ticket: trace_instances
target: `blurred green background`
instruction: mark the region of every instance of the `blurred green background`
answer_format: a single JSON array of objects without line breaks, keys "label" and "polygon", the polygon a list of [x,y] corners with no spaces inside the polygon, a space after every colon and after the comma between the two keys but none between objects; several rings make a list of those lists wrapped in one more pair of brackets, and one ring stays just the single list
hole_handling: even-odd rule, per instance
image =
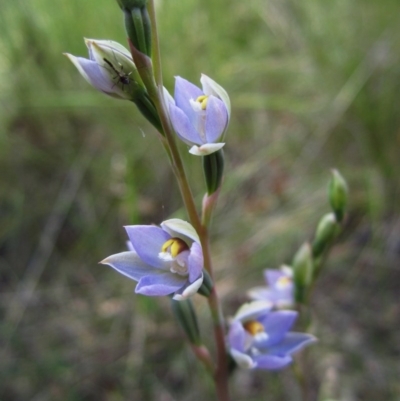
[{"label": "blurred green background", "polygon": [[[289,262],[302,242],[311,238],[320,216],[329,211],[326,192],[330,168],[337,167],[350,183],[350,202],[346,225],[321,276],[311,301],[319,343],[312,348],[313,365],[307,373],[320,401],[400,400],[400,347],[400,214],[398,173],[400,169],[400,17],[398,0],[248,0],[163,0],[158,6],[165,85],[172,91],[174,74],[196,82],[203,72],[224,86],[232,98],[233,114],[226,145],[226,177],[214,223],[213,250],[219,289],[227,316],[233,314],[249,288],[262,282],[262,270]],[[168,299],[149,299],[133,294],[134,283],[97,262],[125,248],[124,224],[158,223],[172,215],[185,218],[176,184],[154,130],[129,103],[107,98],[88,86],[62,52],[86,56],[83,37],[115,40],[126,44],[120,11],[114,0],[13,0],[0,3],[0,288],[0,401],[113,400],[200,401],[214,399],[212,384],[195,361],[170,313]],[[232,382],[233,400],[298,400],[298,390],[291,369],[279,373],[237,372]],[[199,205],[205,188],[198,158],[190,157],[182,145],[189,176]],[[205,302],[197,296],[196,305],[208,340],[209,317]]]}]

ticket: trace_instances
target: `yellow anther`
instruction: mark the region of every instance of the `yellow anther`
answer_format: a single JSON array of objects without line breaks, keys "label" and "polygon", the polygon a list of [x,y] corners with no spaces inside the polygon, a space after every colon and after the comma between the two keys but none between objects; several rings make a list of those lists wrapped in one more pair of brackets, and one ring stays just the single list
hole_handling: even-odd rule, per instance
[{"label": "yellow anther", "polygon": [[280,277],[277,281],[278,285],[282,286],[286,286],[290,284],[292,282],[291,278],[286,276],[284,276]]},{"label": "yellow anther", "polygon": [[169,246],[170,247],[174,241],[174,239],[172,238],[168,240],[162,245],[161,251],[164,252],[166,252]]},{"label": "yellow anther", "polygon": [[195,100],[201,104],[201,109],[204,110],[206,109],[208,100],[208,96],[206,95],[202,95],[200,96]]},{"label": "yellow anther", "polygon": [[189,250],[189,247],[182,239],[178,238],[172,238],[168,240],[162,245],[161,251],[164,252],[169,252],[172,257],[174,258],[182,252],[186,250]]},{"label": "yellow anther", "polygon": [[251,320],[253,321],[248,321],[243,324],[243,326],[247,332],[254,336],[255,335],[259,333],[265,332],[264,326],[259,322],[257,321]]}]

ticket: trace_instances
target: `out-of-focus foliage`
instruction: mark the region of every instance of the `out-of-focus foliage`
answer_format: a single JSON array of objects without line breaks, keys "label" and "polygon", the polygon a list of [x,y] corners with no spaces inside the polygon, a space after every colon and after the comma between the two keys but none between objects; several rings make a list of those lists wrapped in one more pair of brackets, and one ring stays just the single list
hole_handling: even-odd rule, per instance
[{"label": "out-of-focus foliage", "polygon": [[[215,241],[213,245],[219,285],[226,313],[232,315],[247,289],[262,282],[262,269],[289,262],[298,246],[310,237],[319,218],[329,210],[326,191],[330,168],[338,168],[349,183],[349,212],[345,229],[326,266],[312,298],[316,335],[321,339],[311,352],[315,360],[308,370],[313,390],[321,383],[321,400],[396,400],[400,397],[398,354],[399,335],[400,229],[399,207],[400,133],[400,42],[398,0],[343,0],[253,0],[163,0],[158,5],[165,85],[172,90],[174,74],[196,82],[202,71],[220,83],[231,95],[233,110],[226,148],[226,179],[214,223]],[[84,82],[62,53],[86,55],[83,37],[115,40],[126,44],[120,9],[114,0],[12,1],[0,3],[0,295],[0,400],[21,400],[212,400],[212,386],[185,346],[166,300],[149,300],[133,294],[133,284],[96,263],[107,255],[125,249],[123,224],[158,223],[172,214],[185,218],[174,180],[154,130],[130,104],[104,97]],[[236,400],[297,399],[297,389],[291,370],[278,374],[238,372],[231,385]],[[204,188],[200,162],[183,150],[199,205]],[[196,306],[205,325],[209,320],[201,299]]]}]

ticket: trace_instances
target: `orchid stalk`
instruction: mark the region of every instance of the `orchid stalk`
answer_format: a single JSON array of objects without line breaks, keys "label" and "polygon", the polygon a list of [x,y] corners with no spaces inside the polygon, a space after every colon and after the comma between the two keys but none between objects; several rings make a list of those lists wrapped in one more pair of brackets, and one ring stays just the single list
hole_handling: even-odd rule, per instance
[{"label": "orchid stalk", "polygon": [[[253,288],[247,294],[253,301],[242,305],[231,319],[225,320],[214,279],[210,239],[211,222],[223,182],[226,135],[231,115],[230,99],[225,89],[205,74],[201,74],[200,87],[179,76],[175,78],[173,97],[163,85],[161,59],[155,12],[154,0],[116,0],[123,13],[129,50],[114,41],[85,39],[89,55],[87,59],[66,54],[84,78],[96,89],[115,99],[132,101],[154,127],[166,152],[178,184],[189,222],[179,219],[168,219],[157,225],[129,225],[125,227],[128,237],[127,250],[110,255],[100,262],[137,283],[134,292],[145,296],[170,298],[172,310],[194,354],[214,380],[218,401],[230,401],[228,382],[230,361],[235,367],[246,369],[281,370],[294,362],[293,355],[317,340],[313,335],[290,331],[300,313],[295,307],[307,305],[310,291],[321,271],[322,262],[338,232],[339,224],[344,220],[347,189],[344,180],[335,169],[329,189],[329,198],[333,212],[325,215],[318,225],[314,240],[301,246],[290,266],[284,265],[279,269],[267,269],[264,273],[266,285]],[[177,138],[185,143],[194,160],[201,158],[205,180],[205,192],[200,213],[196,205],[177,142]],[[206,296],[212,320],[216,353],[215,359],[203,341],[192,297]]]},{"label": "orchid stalk", "polygon": [[[184,170],[182,161],[175,142],[173,130],[166,108],[161,69],[161,61],[156,20],[154,1],[149,0],[149,12],[152,25],[152,36],[153,60],[155,81],[157,85],[157,98],[153,98],[159,112],[160,118],[162,122],[165,134],[171,150],[173,167],[176,174],[183,199],[191,222],[198,233],[203,250],[204,262],[204,266],[212,279],[213,275],[208,231],[207,226],[203,225],[197,213],[195,205],[188,181]],[[228,385],[228,363],[225,339],[224,321],[215,286],[214,286],[208,298],[209,306],[213,322],[214,330],[214,336],[217,349],[217,367],[214,376],[219,401],[230,401]]]}]

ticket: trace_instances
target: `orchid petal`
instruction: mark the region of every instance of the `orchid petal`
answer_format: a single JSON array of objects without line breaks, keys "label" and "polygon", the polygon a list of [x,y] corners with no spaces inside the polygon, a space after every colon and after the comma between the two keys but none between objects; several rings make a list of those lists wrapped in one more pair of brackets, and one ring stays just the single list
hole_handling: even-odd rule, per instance
[{"label": "orchid petal", "polygon": [[188,152],[196,156],[205,156],[213,153],[221,149],[225,144],[226,143],[208,143],[200,146],[194,145]]},{"label": "orchid petal", "polygon": [[247,294],[251,299],[256,300],[266,300],[270,301],[271,299],[271,290],[266,286],[258,286],[260,287],[255,287],[246,292],[248,293]]},{"label": "orchid petal", "polygon": [[230,349],[230,353],[232,357],[240,368],[247,369],[252,369],[257,366],[256,365],[256,364],[251,357],[244,353],[242,353],[234,349]]},{"label": "orchid petal", "polygon": [[257,320],[264,326],[265,330],[268,335],[268,339],[259,346],[265,347],[269,347],[278,343],[283,339],[287,331],[291,328],[295,321],[298,315],[297,311],[288,311],[283,311],[271,312],[266,316]]},{"label": "orchid petal", "polygon": [[229,96],[225,89],[213,80],[206,75],[202,74],[200,81],[202,84],[203,90],[205,95],[213,95],[221,99],[225,105],[227,112],[228,116],[228,120],[230,119],[231,109],[231,105]]},{"label": "orchid petal", "polygon": [[278,281],[281,277],[286,276],[281,270],[277,269],[266,269],[264,272],[264,276],[269,286],[274,287],[276,286]]},{"label": "orchid petal", "polygon": [[127,95],[108,77],[102,72],[100,66],[94,61],[90,60],[80,57],[76,57],[70,54],[66,53],[65,54],[78,70],[84,79],[90,84],[97,89],[112,97],[120,99],[126,99]]},{"label": "orchid petal", "polygon": [[168,272],[164,272],[163,274],[153,275],[146,276],[140,279],[136,288],[135,292],[138,293],[149,296],[163,296],[171,294],[177,291],[185,284],[186,278],[175,274],[171,274]]},{"label": "orchid petal", "polygon": [[132,244],[137,253],[144,262],[156,268],[165,268],[165,262],[158,256],[161,251],[163,245],[167,240],[171,238],[169,234],[164,231],[160,228],[155,226],[136,225],[134,226],[126,226],[125,228]]},{"label": "orchid petal", "polygon": [[122,45],[120,43],[110,40],[100,40],[94,39],[84,38],[85,43],[89,51],[90,51],[92,44],[95,43],[100,47],[101,47],[105,48],[113,52],[118,53],[122,56],[123,56],[129,59],[133,62],[131,54],[128,49],[127,49]]},{"label": "orchid petal", "polygon": [[286,356],[282,357],[270,355],[266,354],[268,355],[262,355],[255,358],[256,367],[261,369],[274,370],[279,370],[285,367],[291,363],[292,362],[292,358],[290,356]]},{"label": "orchid petal", "polygon": [[269,353],[272,355],[280,355],[282,356],[294,353],[300,350],[309,344],[316,342],[317,340],[315,337],[309,334],[301,333],[291,332],[286,334],[284,338],[278,344],[274,345],[269,348]]},{"label": "orchid petal", "polygon": [[199,134],[195,128],[187,115],[179,108],[172,104],[169,104],[170,118],[175,131],[181,140],[190,145],[199,144],[203,143]]},{"label": "orchid petal", "polygon": [[228,124],[228,117],[227,110],[223,102],[219,99],[214,96],[210,96],[207,102],[206,115],[205,130],[207,141],[207,143],[213,143],[217,141],[223,134]]},{"label": "orchid petal", "polygon": [[100,262],[102,264],[109,265],[120,273],[124,275],[129,278],[137,281],[151,272],[154,272],[155,269],[148,265],[147,263],[143,262],[136,252],[129,251],[112,255],[108,257]]},{"label": "orchid petal", "polygon": [[70,54],[66,53],[65,54],[78,70],[79,72],[86,81],[97,89],[104,92],[111,93],[112,91],[112,81],[106,79],[102,73],[101,73],[99,65],[95,62],[81,57],[76,57]]},{"label": "orchid petal", "polygon": [[201,286],[203,282],[203,275],[200,275],[202,276],[189,285],[177,291],[174,296],[173,299],[178,301],[182,301],[187,299],[193,295],[197,293],[198,290]]},{"label": "orchid petal", "polygon": [[263,301],[255,301],[248,303],[243,304],[239,309],[235,315],[234,320],[238,321],[242,321],[252,320],[257,318],[267,313],[271,310],[272,306],[270,302],[262,300]]},{"label": "orchid petal", "polygon": [[228,336],[228,342],[231,347],[238,351],[243,352],[245,351],[245,329],[244,329],[242,324],[238,321],[233,321],[231,325],[230,326]]},{"label": "orchid petal", "polygon": [[180,219],[170,219],[165,221],[160,224],[161,228],[165,231],[172,237],[178,237],[185,241],[185,242],[190,244],[193,241],[200,243],[199,237],[197,233],[191,224],[187,222]]},{"label": "orchid petal", "polygon": [[203,92],[196,86],[187,80],[177,76],[175,79],[175,89],[174,96],[177,107],[182,110],[184,114],[188,117],[189,121],[193,122],[196,118],[196,112],[192,108],[189,100],[196,100],[198,97],[203,95]]},{"label": "orchid petal", "polygon": [[194,242],[191,247],[188,261],[189,281],[191,283],[198,279],[202,273],[202,271],[204,264],[203,254],[201,246],[196,242]]},{"label": "orchid petal", "polygon": [[170,94],[168,90],[164,87],[163,86],[163,91],[164,101],[166,106],[169,107],[169,104],[171,104],[175,105],[175,101],[173,97]]}]

